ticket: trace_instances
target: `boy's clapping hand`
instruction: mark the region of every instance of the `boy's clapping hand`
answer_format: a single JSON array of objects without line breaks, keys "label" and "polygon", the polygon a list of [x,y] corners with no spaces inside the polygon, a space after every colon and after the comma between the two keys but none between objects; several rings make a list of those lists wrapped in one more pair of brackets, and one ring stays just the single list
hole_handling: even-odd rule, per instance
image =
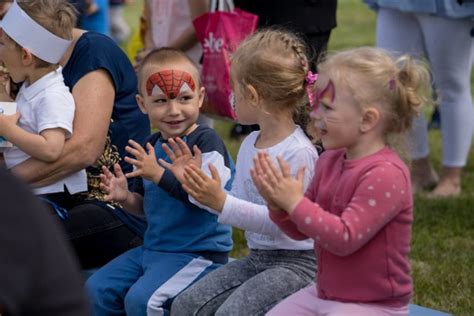
[{"label": "boy's clapping hand", "polygon": [[185,183],[184,174],[186,166],[192,164],[200,168],[202,164],[202,157],[200,149],[195,145],[193,147],[194,156],[186,143],[180,138],[176,136],[176,140],[171,138],[168,140],[168,144],[162,144],[163,149],[170,159],[172,163],[169,163],[162,159],[159,159],[159,163],[165,168],[171,171],[175,176],[180,183]]},{"label": "boy's clapping hand", "polygon": [[133,140],[129,140],[129,146],[125,147],[126,151],[135,157],[135,159],[128,157],[123,158],[127,163],[131,164],[136,168],[131,172],[124,175],[128,178],[140,176],[146,179],[155,183],[159,183],[164,172],[164,168],[158,164],[155,154],[154,147],[149,143],[146,144],[147,151],[139,144]]},{"label": "boy's clapping hand", "polygon": [[106,167],[102,165],[102,173],[100,176],[101,181],[100,185],[100,189],[106,194],[105,198],[107,202],[115,201],[120,203],[124,202],[127,198],[129,191],[126,177],[125,177],[119,164],[117,162],[114,166],[114,171],[115,175]]}]

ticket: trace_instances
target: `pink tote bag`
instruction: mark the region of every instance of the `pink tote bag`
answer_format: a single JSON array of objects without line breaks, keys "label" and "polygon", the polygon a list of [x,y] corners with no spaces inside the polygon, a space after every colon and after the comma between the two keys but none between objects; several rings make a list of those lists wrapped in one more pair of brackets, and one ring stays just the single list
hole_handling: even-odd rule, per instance
[{"label": "pink tote bag", "polygon": [[203,50],[202,81],[207,93],[207,101],[203,107],[203,112],[209,114],[220,117],[232,119],[237,119],[232,104],[231,97],[232,93],[230,83],[230,55],[236,48],[243,39],[254,32],[257,26],[258,16],[234,7],[233,1],[227,0],[213,0],[211,6],[211,10],[193,21],[197,37],[202,46]]}]

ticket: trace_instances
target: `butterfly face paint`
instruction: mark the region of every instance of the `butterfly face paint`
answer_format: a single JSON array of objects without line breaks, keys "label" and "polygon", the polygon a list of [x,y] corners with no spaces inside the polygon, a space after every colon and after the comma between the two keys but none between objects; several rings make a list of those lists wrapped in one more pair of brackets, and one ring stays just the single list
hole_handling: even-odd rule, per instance
[{"label": "butterfly face paint", "polygon": [[[321,90],[316,88],[316,102],[314,103],[313,110],[311,113],[311,117],[315,119],[316,118],[319,116],[316,113],[316,112],[320,103],[323,103],[327,105],[333,103],[335,99],[335,87],[333,82],[330,79],[325,88]],[[326,121],[321,119],[316,119],[315,122],[315,126],[318,130],[322,131],[326,131]]]},{"label": "butterfly face paint", "polygon": [[330,104],[334,102],[335,98],[335,88],[334,84],[331,79],[329,81],[325,88],[321,90],[317,89],[316,92],[316,102],[315,104],[317,105],[322,102]]},{"label": "butterfly face paint", "polygon": [[164,71],[157,72],[151,75],[147,80],[146,85],[146,89],[148,96],[150,96],[162,94],[166,95],[169,99],[175,99],[179,94],[188,90],[194,92],[195,90],[195,85],[194,81],[192,77],[188,72],[177,70],[162,70]]}]

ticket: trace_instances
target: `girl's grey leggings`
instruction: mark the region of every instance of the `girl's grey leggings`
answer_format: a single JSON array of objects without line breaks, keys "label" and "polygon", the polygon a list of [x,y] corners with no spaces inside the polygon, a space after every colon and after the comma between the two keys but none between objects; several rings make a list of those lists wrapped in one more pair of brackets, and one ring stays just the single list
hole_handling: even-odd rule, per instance
[{"label": "girl's grey leggings", "polygon": [[179,295],[172,304],[171,315],[181,316],[186,315],[263,315],[276,304],[284,298],[313,282],[315,278],[316,267],[314,250],[258,250],[252,249],[248,257],[233,261],[210,273]]}]

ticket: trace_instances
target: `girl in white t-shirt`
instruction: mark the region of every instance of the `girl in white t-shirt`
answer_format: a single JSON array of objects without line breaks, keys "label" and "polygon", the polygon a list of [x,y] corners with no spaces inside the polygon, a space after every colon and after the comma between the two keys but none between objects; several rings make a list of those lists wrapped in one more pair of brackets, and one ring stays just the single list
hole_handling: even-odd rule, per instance
[{"label": "girl in white t-shirt", "polygon": [[[174,164],[166,166],[176,174],[191,197],[190,201],[206,207],[209,211],[217,214],[220,222],[245,230],[250,254],[246,257],[236,260],[209,274],[178,296],[172,304],[171,315],[228,315],[237,312],[243,315],[254,315],[264,313],[282,299],[309,284],[314,273],[315,257],[311,251],[313,244],[312,240],[294,241],[288,237],[270,220],[266,203],[258,193],[251,179],[250,170],[253,165],[252,159],[258,151],[265,150],[272,157],[281,156],[291,161],[294,174],[299,166],[306,166],[305,185],[310,182],[314,169],[314,162],[318,156],[316,149],[300,127],[293,120],[294,115],[303,109],[308,99],[307,90],[314,82],[314,76],[309,70],[303,42],[293,34],[284,31],[268,30],[257,32],[242,43],[232,56],[231,78],[235,99],[236,112],[239,122],[245,124],[259,124],[260,129],[247,136],[241,145],[236,164],[236,173],[231,192],[225,192],[220,187],[220,178],[215,168],[209,165],[211,177],[188,159],[193,156],[182,140],[170,141],[173,152],[168,152]],[[194,148],[195,156],[191,161],[199,163],[200,157],[199,149]]]}]

